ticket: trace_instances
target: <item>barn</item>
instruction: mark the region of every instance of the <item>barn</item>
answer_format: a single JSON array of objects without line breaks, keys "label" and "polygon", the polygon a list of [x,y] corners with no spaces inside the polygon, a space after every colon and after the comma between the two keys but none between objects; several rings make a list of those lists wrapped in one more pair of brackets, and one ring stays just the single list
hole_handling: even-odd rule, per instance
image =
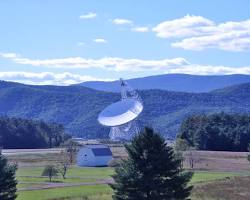
[{"label": "barn", "polygon": [[103,166],[107,166],[110,160],[111,162],[112,158],[112,153],[109,147],[105,145],[85,145],[85,146],[81,148],[77,154],[77,165],[80,166],[84,167],[84,166],[88,167]]}]

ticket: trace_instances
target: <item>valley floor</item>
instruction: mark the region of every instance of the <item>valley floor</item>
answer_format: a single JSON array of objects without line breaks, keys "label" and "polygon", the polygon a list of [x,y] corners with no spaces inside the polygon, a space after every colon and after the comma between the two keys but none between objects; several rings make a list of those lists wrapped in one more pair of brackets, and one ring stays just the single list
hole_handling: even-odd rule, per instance
[{"label": "valley floor", "polygon": [[[47,178],[41,176],[42,170],[46,164],[56,162],[59,151],[54,150],[42,150],[44,153],[34,151],[23,153],[25,151],[21,150],[19,155],[17,150],[12,154],[4,152],[10,161],[18,162],[19,168],[17,172],[18,186],[18,196],[17,200],[82,200],[112,200],[112,191],[108,185],[112,180],[113,168],[108,167],[104,168],[80,168],[76,166],[72,166],[68,171],[66,180],[59,177],[52,179],[53,182],[49,182]],[[194,175],[191,182],[194,187],[192,194],[192,200],[229,200],[249,200],[250,194],[250,165],[246,160],[247,153],[225,152],[206,152],[196,151],[191,153],[191,156],[194,161]],[[112,148],[115,158],[118,158],[126,156],[122,147],[115,147]],[[190,152],[186,152],[185,156],[184,167],[191,171],[189,164],[190,158]]]}]

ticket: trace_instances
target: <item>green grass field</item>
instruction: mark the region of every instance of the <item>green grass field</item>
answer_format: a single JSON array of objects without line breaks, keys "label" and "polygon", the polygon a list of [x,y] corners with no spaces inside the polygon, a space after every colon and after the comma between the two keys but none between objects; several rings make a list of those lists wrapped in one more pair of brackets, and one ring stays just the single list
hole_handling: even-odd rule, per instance
[{"label": "green grass field", "polygon": [[[17,178],[19,182],[18,187],[18,196],[17,200],[111,200],[113,191],[111,189],[105,182],[111,180],[111,176],[114,172],[113,168],[106,167],[102,168],[82,168],[74,166],[70,168],[66,176],[68,178],[64,179],[60,176],[52,178],[53,183],[49,183],[49,178],[41,176],[43,170],[45,165],[58,163],[57,162],[58,155],[54,153],[47,153],[43,155],[37,154],[11,155],[8,157],[11,161],[20,163],[17,173]],[[195,164],[195,173],[190,183],[194,186],[191,197],[192,200],[245,200],[250,196],[249,190],[250,178],[249,164],[243,154],[235,152],[234,153],[212,152],[197,152],[199,159]],[[123,155],[121,149],[116,149],[117,155]],[[187,163],[184,167],[188,168]]]},{"label": "green grass field", "polygon": [[[104,178],[111,177],[109,176],[113,173],[113,169],[111,168],[106,167],[100,168],[85,168],[75,167],[71,167],[68,172],[67,175],[69,177],[80,177],[84,178],[88,177],[95,178]],[[22,167],[24,168],[19,168],[16,175],[19,177],[22,176],[41,176],[43,168],[44,167]]]},{"label": "green grass field", "polygon": [[28,191],[23,191],[18,193],[18,197],[17,200],[41,200],[56,199],[65,197],[69,197],[74,198],[86,196],[90,198],[97,198],[104,200],[104,199],[99,197],[103,196],[107,196],[110,197],[106,199],[110,199],[112,192],[109,186],[105,185],[96,185],[94,186],[68,187],[53,189],[40,190]]},{"label": "green grass field", "polygon": [[240,176],[244,175],[243,173],[237,172],[217,172],[201,171],[196,171],[193,176],[191,182],[191,184],[193,184],[207,182],[211,182],[211,181],[223,179],[227,177]]},{"label": "green grass field", "polygon": [[[67,197],[76,199],[85,196],[91,197],[93,199],[106,199],[111,197],[111,190],[108,185],[94,185],[78,186],[58,188],[38,190],[26,191],[19,191],[17,200],[41,200],[50,199],[65,198]],[[52,184],[63,183],[82,183],[86,182],[92,183],[98,180],[103,179],[108,179],[113,172],[113,169],[109,168],[85,168],[72,167],[68,171],[66,180],[59,177],[52,179]],[[45,177],[41,177],[41,172],[42,174],[43,167],[26,167],[22,168],[19,168],[17,172],[17,178],[19,182],[18,189],[25,189],[33,187],[38,187],[48,183],[49,179]]]},{"label": "green grass field", "polygon": [[[87,197],[91,200],[111,200],[112,191],[110,187],[106,184],[100,184],[96,185],[72,186],[68,187],[47,189],[27,191],[19,191],[17,200],[42,200],[69,199],[76,200],[85,199],[82,197]],[[59,177],[52,180],[55,181],[51,184],[64,183],[92,183],[97,181],[101,179],[109,179],[113,172],[113,168],[86,168],[72,167],[69,171],[67,175],[67,179],[63,179]],[[44,177],[40,177],[43,169],[42,167],[25,167],[18,169],[17,174],[17,178],[20,183],[18,186],[19,189],[25,189],[33,187],[38,187],[48,183],[48,178]],[[245,174],[240,173],[226,172],[216,172],[200,171],[196,171],[192,179],[191,184],[195,185],[199,183],[206,183],[217,180],[222,180],[227,177],[241,176]]]}]

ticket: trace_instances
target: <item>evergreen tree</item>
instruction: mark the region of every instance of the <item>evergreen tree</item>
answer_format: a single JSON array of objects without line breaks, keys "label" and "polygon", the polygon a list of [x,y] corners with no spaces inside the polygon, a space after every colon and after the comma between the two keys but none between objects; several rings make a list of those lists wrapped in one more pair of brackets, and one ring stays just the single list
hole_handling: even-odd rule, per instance
[{"label": "evergreen tree", "polygon": [[17,169],[17,166],[15,165],[9,165],[6,158],[0,153],[0,199],[3,200],[13,200],[17,197],[16,193],[17,189],[16,190],[17,181],[15,178],[15,173]]},{"label": "evergreen tree", "polygon": [[181,160],[175,157],[173,149],[167,145],[164,139],[158,134],[154,133],[153,129],[145,128],[144,132],[135,137],[130,144],[124,145],[128,154],[128,158],[121,161],[120,166],[115,168],[115,175],[113,175],[115,183],[110,185],[114,191],[113,199],[116,200],[187,200],[190,194],[192,187],[187,185],[192,176],[192,172],[184,172],[181,166]]}]

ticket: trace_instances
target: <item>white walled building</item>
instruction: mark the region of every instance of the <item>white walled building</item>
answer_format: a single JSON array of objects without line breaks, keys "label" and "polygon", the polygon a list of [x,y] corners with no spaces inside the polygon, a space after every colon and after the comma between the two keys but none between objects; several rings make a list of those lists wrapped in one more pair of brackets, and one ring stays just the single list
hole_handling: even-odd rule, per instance
[{"label": "white walled building", "polygon": [[104,145],[86,145],[80,149],[77,155],[77,165],[80,166],[84,167],[84,166],[88,167],[101,166],[107,166],[109,161],[113,160],[112,159],[112,153],[109,147]]}]

